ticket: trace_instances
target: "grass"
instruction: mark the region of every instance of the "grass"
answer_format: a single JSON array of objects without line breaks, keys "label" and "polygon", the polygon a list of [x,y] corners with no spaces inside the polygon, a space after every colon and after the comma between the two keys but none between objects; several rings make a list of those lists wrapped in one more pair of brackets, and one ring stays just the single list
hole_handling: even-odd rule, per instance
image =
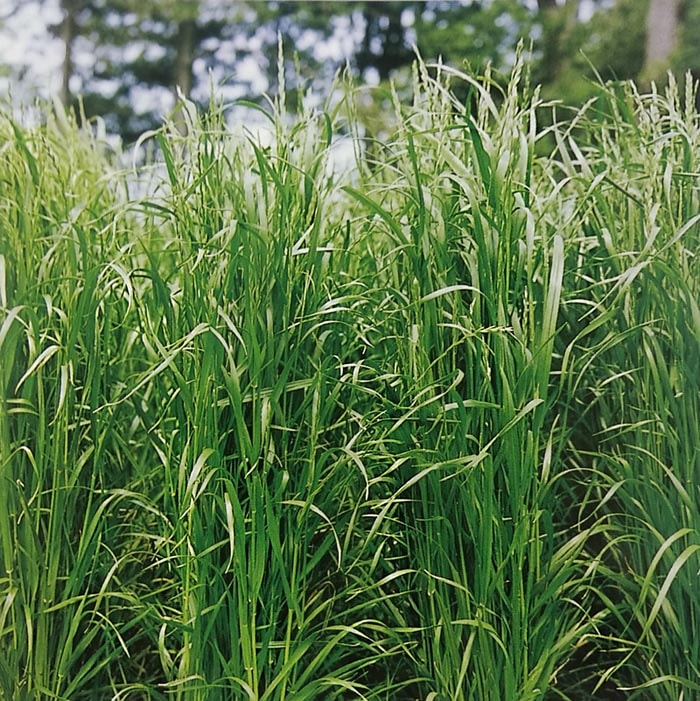
[{"label": "grass", "polygon": [[[370,700],[688,699],[699,691],[697,573],[700,563],[700,292],[697,160],[700,155],[700,119],[673,82],[664,94],[639,95],[633,85],[602,87],[598,98],[572,117],[528,88],[520,63],[505,86],[446,69],[416,65],[412,103],[390,94],[395,132],[350,178],[329,167],[333,132],[357,133],[351,89],[340,104],[288,118],[283,98],[271,104],[272,146],[227,130],[223,110],[187,111],[187,133],[171,123],[144,138],[157,145],[158,163],[121,171],[99,140],[58,109],[33,129],[2,116],[0,235],[0,699],[151,699]],[[451,96],[449,82],[465,82],[472,97],[467,109]]]}]

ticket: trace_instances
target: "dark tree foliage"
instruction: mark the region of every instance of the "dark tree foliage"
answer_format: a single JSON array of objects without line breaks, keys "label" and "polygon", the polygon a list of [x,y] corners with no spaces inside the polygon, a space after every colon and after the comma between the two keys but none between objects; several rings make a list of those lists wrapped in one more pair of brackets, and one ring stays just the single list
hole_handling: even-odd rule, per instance
[{"label": "dark tree foliage", "polygon": [[[72,55],[79,51],[92,57],[91,67],[69,71],[64,65],[64,101],[74,103],[76,98],[68,88],[72,77],[79,86],[79,94],[87,117],[98,115],[104,118],[108,131],[121,134],[128,142],[135,139],[142,131],[155,125],[162,117],[162,106],[165,96],[179,86],[185,94],[189,94],[193,84],[192,69],[195,61],[210,59],[206,41],[223,36],[227,23],[224,18],[211,17],[201,20],[199,1],[159,2],[155,0],[64,0],[64,21],[54,31],[64,34],[66,25],[73,26]],[[150,92],[150,101],[136,98]],[[145,105],[140,111],[134,107],[139,104]]]},{"label": "dark tree foliage", "polygon": [[393,71],[409,63],[415,57],[407,41],[406,26],[402,20],[406,13],[417,12],[424,3],[416,2],[404,2],[392,0],[388,1],[362,3],[360,8],[364,22],[364,35],[360,46],[355,55],[355,59],[358,70],[363,73],[370,69],[376,70],[380,80],[387,80]]},{"label": "dark tree foliage", "polygon": [[[682,73],[690,70],[693,81],[700,81],[700,53],[697,48],[700,34],[700,0],[685,0],[681,3],[679,20],[680,28],[680,40],[678,49],[672,58],[673,68]],[[700,111],[700,90],[696,90],[696,106]]]},{"label": "dark tree foliage", "polygon": [[[290,96],[287,107],[295,108],[294,94],[303,94],[310,88],[324,94],[337,71],[346,65],[363,80],[386,82],[414,60],[414,46],[427,62],[439,60],[478,75],[488,63],[507,72],[518,40],[533,50],[532,82],[544,84],[546,95],[580,103],[592,94],[594,81],[638,77],[644,64],[646,0],[617,0],[612,6],[596,0],[597,11],[592,20],[583,23],[579,15],[580,0],[536,0],[353,0],[346,2],[290,0],[59,0],[64,19],[50,29],[66,46],[60,95],[66,104],[75,105],[79,94],[87,117],[101,115],[109,130],[132,142],[143,131],[158,125],[174,104],[175,85],[202,106],[208,101],[210,76],[215,85],[226,85],[226,100],[278,92],[278,37],[282,38],[285,87]],[[694,38],[700,25],[700,0],[681,0],[680,43],[673,57],[674,68],[700,74]],[[262,80],[251,77],[250,65],[257,66]],[[328,52],[328,47],[343,44],[344,52]],[[22,0],[13,0],[12,7],[19,7]]]}]

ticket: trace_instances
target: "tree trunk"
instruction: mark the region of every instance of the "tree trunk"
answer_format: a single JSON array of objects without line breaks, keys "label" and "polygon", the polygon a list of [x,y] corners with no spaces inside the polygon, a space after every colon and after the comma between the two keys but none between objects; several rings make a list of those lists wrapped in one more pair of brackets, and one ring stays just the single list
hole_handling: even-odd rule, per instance
[{"label": "tree trunk", "polygon": [[365,34],[363,38],[362,45],[356,56],[357,65],[361,73],[368,68],[373,68],[378,72],[380,81],[387,81],[394,70],[411,62],[413,55],[405,44],[405,30],[401,22],[401,15],[408,3],[374,0],[376,1],[363,3],[362,11],[365,24]]},{"label": "tree trunk", "polygon": [[[189,99],[193,81],[193,67],[195,44],[195,18],[187,17],[177,21],[177,39],[174,84],[176,105],[181,97]],[[178,130],[183,136],[187,134],[188,128],[184,105],[179,104],[174,116],[175,124]]]},{"label": "tree trunk", "polygon": [[576,24],[579,3],[572,0],[564,4],[558,4],[556,0],[538,0],[538,10],[542,23],[542,53],[540,81],[545,84],[554,84],[563,71],[565,62],[569,52],[567,45],[568,37]]},{"label": "tree trunk", "polygon": [[679,0],[650,0],[647,18],[647,31],[645,61],[643,72],[644,77],[649,80],[662,78],[664,73],[670,66],[670,59],[676,44],[679,26]]},{"label": "tree trunk", "polygon": [[78,34],[78,23],[77,19],[79,0],[62,0],[62,7],[64,15],[63,19],[61,35],[64,45],[65,52],[62,67],[62,78],[60,94],[60,99],[64,106],[69,107],[72,101],[72,96],[70,88],[70,81],[73,75],[74,68],[73,55],[74,42]]},{"label": "tree trunk", "polygon": [[177,37],[177,50],[175,72],[175,85],[180,88],[185,97],[189,97],[192,88],[193,78],[194,44],[195,45],[195,18],[187,18],[178,22]]}]

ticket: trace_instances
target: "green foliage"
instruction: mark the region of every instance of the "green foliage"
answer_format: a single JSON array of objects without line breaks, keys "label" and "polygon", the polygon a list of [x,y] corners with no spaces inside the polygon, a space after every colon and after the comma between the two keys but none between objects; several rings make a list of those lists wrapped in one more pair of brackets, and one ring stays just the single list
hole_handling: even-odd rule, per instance
[{"label": "green foliage", "polygon": [[460,68],[467,66],[476,73],[483,71],[488,63],[501,70],[510,68],[514,54],[514,49],[520,39],[531,36],[536,15],[517,0],[497,0],[487,3],[429,3],[422,12],[418,14],[415,26],[419,51],[424,58],[432,60],[441,57],[447,63]]},{"label": "green foliage", "polygon": [[[89,118],[98,116],[103,119],[109,132],[118,135],[131,144],[144,132],[158,125],[162,117],[163,103],[172,102],[175,86],[184,82],[177,73],[178,55],[183,49],[181,30],[183,23],[193,22],[192,54],[186,57],[187,71],[191,74],[194,62],[201,62],[209,68],[216,62],[221,70],[231,70],[217,56],[212,41],[218,46],[229,39],[230,27],[235,26],[241,15],[237,7],[208,12],[200,0],[144,1],[123,0],[107,3],[100,0],[85,2],[76,17],[78,35],[77,50],[89,50],[92,60],[89,69],[81,68],[76,73],[82,84],[79,94],[82,108]],[[188,84],[180,85],[187,91]]]},{"label": "green foliage", "polygon": [[644,62],[644,52],[646,37],[646,16],[649,3],[629,0],[619,0],[610,8],[596,13],[591,20],[587,42],[583,44],[582,49],[603,80],[627,80],[636,78],[641,72]]},{"label": "green foliage", "polygon": [[700,3],[696,0],[686,0],[682,5],[681,39],[673,63],[674,69],[681,73],[690,70],[696,80],[700,77],[700,57],[695,49],[697,36],[700,31]]},{"label": "green foliage", "polygon": [[[623,691],[630,699],[688,698],[698,691],[696,574],[700,563],[700,320],[697,258],[700,230],[695,172],[700,149],[697,113],[672,82],[666,94],[639,95],[633,86],[613,85],[571,122],[538,123],[545,104],[524,92],[521,61],[505,88],[446,67],[437,76],[415,67],[411,105],[392,95],[394,133],[386,137],[382,160],[341,175],[330,167],[333,136],[354,103],[287,115],[283,95],[272,105],[272,143],[226,128],[224,115],[185,103],[186,137],[171,122],[144,138],[157,142],[159,160],[130,173],[117,170],[90,132],[80,131],[60,109],[32,130],[2,116],[0,253],[0,699],[379,699],[604,699]],[[468,109],[446,87],[447,76],[474,95]]]},{"label": "green foliage", "polygon": [[[194,87],[187,95],[204,108],[211,79],[222,86],[228,100],[256,97],[262,90],[251,83],[262,79],[271,94],[278,90],[276,57],[278,33],[283,39],[287,90],[303,95],[309,89],[325,95],[337,71],[348,65],[359,79],[378,76],[381,84],[405,80],[414,57],[413,44],[427,63],[438,61],[478,75],[488,63],[497,71],[509,72],[519,42],[533,49],[530,65],[534,83],[543,85],[543,95],[579,106],[595,95],[598,80],[649,79],[639,75],[644,62],[648,0],[616,0],[612,3],[598,2],[592,18],[584,22],[579,17],[580,1],[551,2],[516,0],[447,1],[318,2],[292,1],[220,3],[210,0],[94,0],[62,3],[66,11],[72,8],[76,37],[72,83],[88,117],[101,116],[109,132],[120,135],[130,144],[144,131],[155,128],[173,103],[175,84]],[[672,64],[679,75],[691,70],[696,78],[700,75],[696,47],[700,10],[699,0],[682,0],[680,30]],[[24,75],[28,66],[0,67],[0,71],[12,76]],[[333,51],[341,37],[346,56]],[[249,64],[257,64],[261,73],[253,79]],[[18,0],[10,3],[10,17],[21,6]],[[52,28],[54,35],[63,36],[63,23]],[[459,99],[468,99],[466,87]],[[22,81],[29,87],[30,73]]]},{"label": "green foliage", "polygon": [[[544,65],[535,68],[535,78],[542,83],[546,95],[560,99],[569,104],[582,104],[597,94],[599,81],[623,81],[637,78],[643,68],[646,31],[646,19],[647,3],[636,0],[617,0],[611,7],[598,10],[587,23],[575,21],[570,3],[554,12],[545,28],[543,47]],[[548,62],[556,63],[556,70],[552,70]],[[553,46],[556,54],[552,56]]]}]

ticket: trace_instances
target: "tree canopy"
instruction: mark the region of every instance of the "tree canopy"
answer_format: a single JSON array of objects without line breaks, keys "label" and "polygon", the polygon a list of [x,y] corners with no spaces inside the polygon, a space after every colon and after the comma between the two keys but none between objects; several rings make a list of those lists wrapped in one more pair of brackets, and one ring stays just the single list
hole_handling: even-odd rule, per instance
[{"label": "tree canopy", "polygon": [[[338,69],[346,65],[361,79],[375,83],[389,80],[413,61],[415,48],[427,60],[438,59],[479,73],[487,63],[507,72],[519,40],[532,50],[531,67],[534,81],[543,84],[546,95],[576,102],[591,95],[594,79],[662,79],[667,68],[700,70],[693,39],[700,17],[700,0],[618,0],[612,4],[593,0],[423,0],[392,0],[343,2],[172,0],[53,0],[59,3],[61,20],[49,24],[48,29],[65,47],[60,93],[64,103],[75,104],[79,96],[86,116],[102,115],[109,130],[129,141],[157,123],[172,106],[175,88],[202,104],[208,99],[211,81],[222,86],[228,98],[249,97],[276,90],[278,36],[283,40],[287,88],[303,90],[311,86],[323,92]],[[43,13],[50,0],[33,0]],[[21,1],[11,0],[8,18]],[[295,62],[306,83],[296,74]]]}]

